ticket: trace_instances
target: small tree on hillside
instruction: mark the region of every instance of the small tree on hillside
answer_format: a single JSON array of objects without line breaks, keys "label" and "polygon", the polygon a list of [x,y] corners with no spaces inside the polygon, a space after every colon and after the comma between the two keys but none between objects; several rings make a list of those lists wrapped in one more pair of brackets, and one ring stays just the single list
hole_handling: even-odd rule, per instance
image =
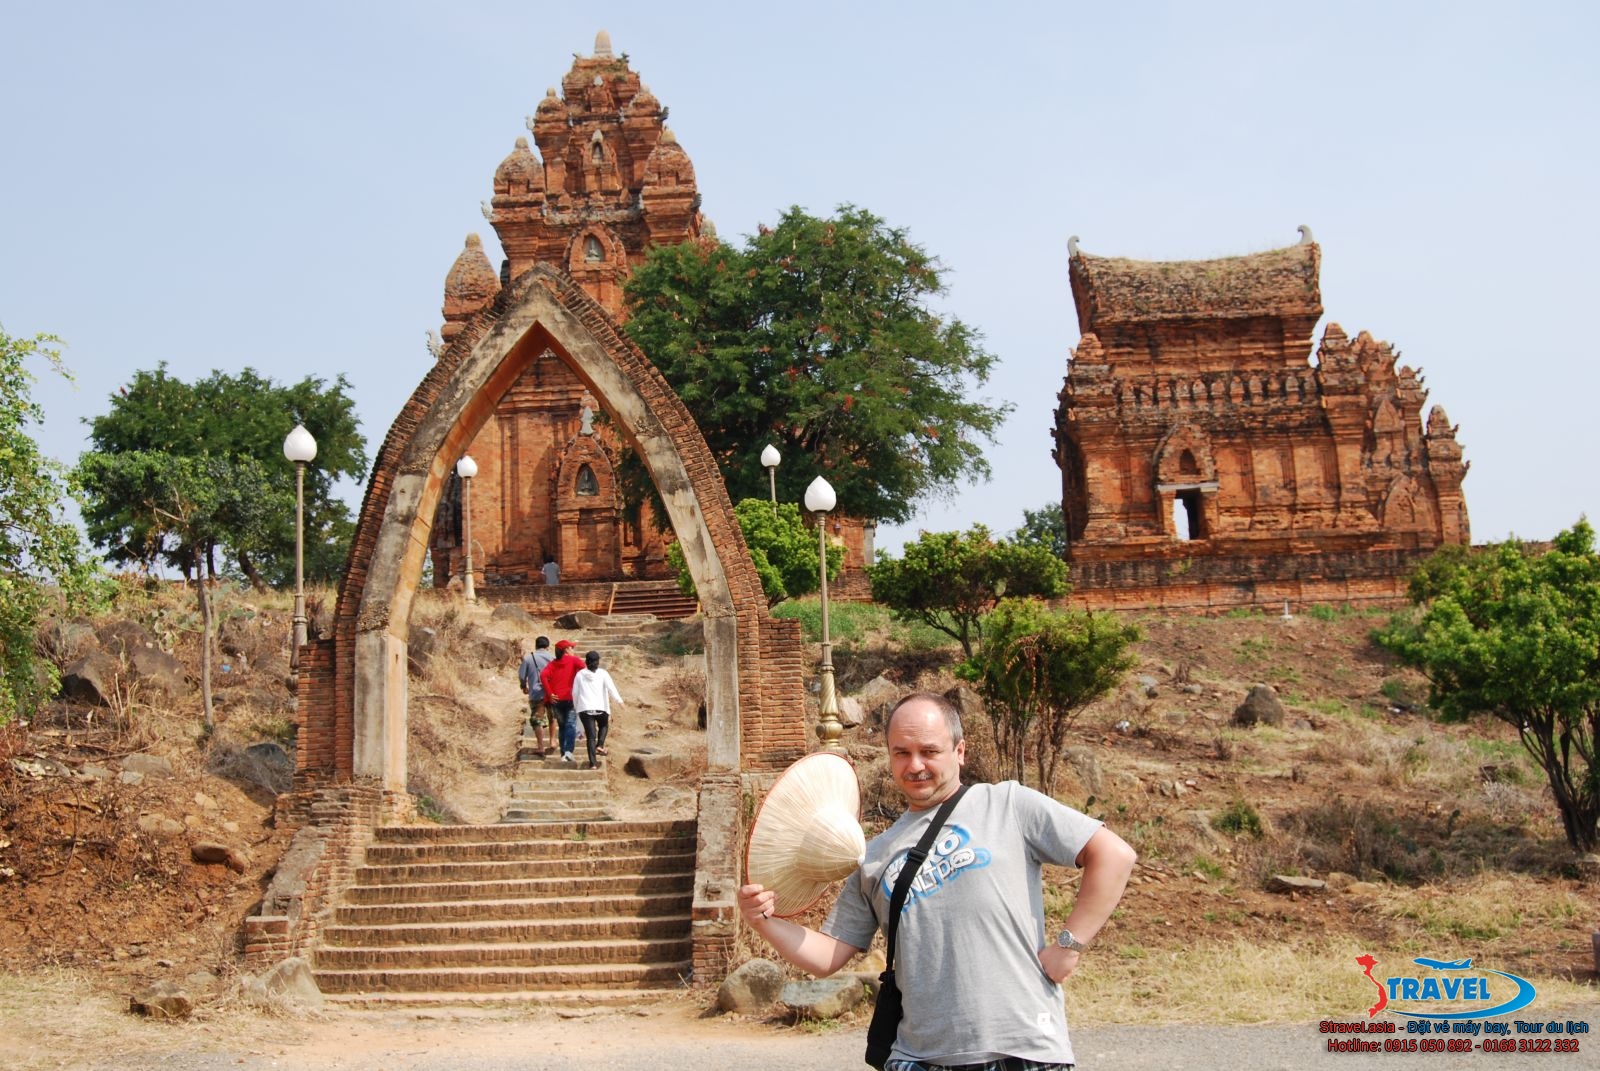
[{"label": "small tree on hillside", "polygon": [[36,655],[35,638],[40,618],[55,595],[74,608],[85,607],[94,599],[98,570],[84,553],[77,529],[63,516],[63,506],[73,498],[73,490],[60,465],[43,456],[28,432],[28,424],[42,422],[43,412],[30,396],[33,377],[25,362],[38,357],[65,376],[54,336],[40,334],[31,339],[11,338],[0,328],[0,726],[17,716],[30,714],[40,702],[54,694],[57,682],[55,666]]},{"label": "small tree on hillside", "polygon": [[977,524],[967,532],[922,533],[916,542],[905,544],[900,558],[886,557],[868,569],[874,601],[889,607],[897,620],[921,622],[960,641],[965,656],[971,659],[975,646],[984,642],[982,617],[1004,596],[1054,598],[1066,594],[1068,573],[1065,563],[1047,548],[1036,544],[1019,544],[993,538],[985,526]]},{"label": "small tree on hillside", "polygon": [[1424,672],[1430,682],[1430,702],[1448,720],[1465,721],[1478,714],[1487,714],[1516,727],[1524,746],[1544,770],[1570,845],[1579,852],[1593,852],[1600,843],[1600,763],[1595,752],[1600,736],[1600,556],[1595,552],[1593,527],[1584,519],[1557,536],[1545,554],[1510,540],[1470,555],[1455,552],[1434,557],[1412,583],[1412,595],[1421,612],[1395,619],[1376,636],[1378,642]]},{"label": "small tree on hillside", "polygon": [[[780,504],[775,514],[770,500],[750,498],[739,501],[734,510],[745,542],[760,578],[769,606],[816,591],[820,586],[818,559],[819,542],[815,532],[804,525],[798,505],[791,503]],[[668,547],[668,561],[676,571],[679,588],[687,595],[696,595],[696,588],[680,546],[675,542]],[[844,549],[830,544],[828,551],[830,580],[836,578],[843,563]]]},{"label": "small tree on hillside", "polygon": [[1027,752],[1032,744],[1039,787],[1047,792],[1054,780],[1068,731],[1086,706],[1114,688],[1136,661],[1129,648],[1142,637],[1139,628],[1110,614],[1051,610],[1039,601],[1007,598],[985,620],[985,641],[980,652],[958,668],[959,674],[977,685],[994,728],[998,750],[1010,766],[1011,775],[1020,781],[1024,778]]},{"label": "small tree on hillside", "polygon": [[263,465],[252,458],[194,457],[144,451],[132,451],[113,454],[90,453],[81,458],[78,471],[85,484],[106,500],[121,502],[122,527],[98,532],[97,540],[125,560],[151,562],[159,557],[181,567],[194,582],[201,619],[201,685],[204,727],[208,733],[215,727],[211,682],[212,652],[215,630],[209,588],[214,579],[214,550],[225,539],[254,539],[293,506],[293,496]]}]

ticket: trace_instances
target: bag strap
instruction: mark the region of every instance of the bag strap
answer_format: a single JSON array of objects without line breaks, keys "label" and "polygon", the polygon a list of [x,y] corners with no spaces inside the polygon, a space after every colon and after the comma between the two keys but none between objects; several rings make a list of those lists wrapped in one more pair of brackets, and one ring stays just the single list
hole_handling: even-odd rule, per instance
[{"label": "bag strap", "polygon": [[925,861],[933,843],[954,807],[969,786],[961,785],[940,807],[917,844],[908,854],[906,862],[899,874],[890,900],[888,928],[886,934],[886,948],[885,971],[893,971],[897,930],[900,914],[911,883]]}]

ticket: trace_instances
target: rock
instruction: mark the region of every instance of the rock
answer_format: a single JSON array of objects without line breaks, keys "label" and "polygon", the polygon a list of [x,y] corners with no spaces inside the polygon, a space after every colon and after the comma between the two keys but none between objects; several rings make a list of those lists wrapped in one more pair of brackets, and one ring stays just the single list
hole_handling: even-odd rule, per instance
[{"label": "rock", "polygon": [[1211,850],[1225,853],[1231,850],[1226,840],[1211,824],[1211,812],[1203,810],[1195,810],[1187,813],[1186,818],[1187,828]]},{"label": "rock", "polygon": [[182,666],[176,658],[154,647],[133,648],[127,657],[133,677],[143,685],[155,688],[169,698],[183,693],[187,688],[187,679]]},{"label": "rock", "polygon": [[553,623],[553,628],[566,631],[590,629],[604,623],[604,616],[581,610],[571,612],[555,619]]},{"label": "rock", "polygon": [[95,764],[85,763],[78,771],[78,776],[85,780],[108,780],[112,778],[112,773],[108,768]]},{"label": "rock", "polygon": [[1337,891],[1344,891],[1357,882],[1356,877],[1348,873],[1337,871],[1330,871],[1325,879],[1330,890]]},{"label": "rock", "polygon": [[35,647],[41,656],[58,665],[64,665],[86,655],[89,650],[98,648],[99,641],[92,627],[83,619],[65,620],[51,619],[40,628],[35,637]]},{"label": "rock", "polygon": [[1327,888],[1327,883],[1318,879],[1284,875],[1274,875],[1265,882],[1266,891],[1283,894],[1320,892]]},{"label": "rock", "polygon": [[1076,774],[1088,794],[1097,796],[1103,793],[1103,778],[1098,760],[1092,749],[1080,746],[1069,747],[1062,755]]},{"label": "rock", "polygon": [[725,978],[718,990],[716,1001],[717,1008],[724,1012],[752,1013],[761,1011],[778,999],[786,981],[783,969],[777,964],[769,960],[759,958],[746,961]]},{"label": "rock", "polygon": [[120,664],[116,658],[101,650],[91,650],[88,654],[68,665],[61,676],[60,695],[69,700],[101,706],[108,706],[115,693],[114,688],[121,670]]},{"label": "rock", "polygon": [[643,802],[655,805],[668,806],[691,797],[692,793],[685,789],[670,785],[663,785],[653,789],[643,797]]},{"label": "rock", "polygon": [[1361,881],[1355,881],[1345,887],[1343,891],[1346,895],[1361,896],[1374,896],[1382,892],[1382,886],[1376,883]]},{"label": "rock", "polygon": [[281,745],[271,740],[253,744],[246,748],[247,754],[274,772],[292,775],[294,764],[293,760]]},{"label": "rock", "polygon": [[512,626],[522,631],[531,632],[537,627],[535,619],[518,604],[514,603],[503,603],[496,606],[490,615],[491,620]]},{"label": "rock", "polygon": [[202,840],[191,845],[191,858],[194,862],[204,865],[224,865],[237,873],[244,873],[248,866],[248,858],[243,852],[220,843]]},{"label": "rock", "polygon": [[1192,683],[1188,683],[1180,686],[1180,691],[1184,694],[1197,696],[1203,694],[1204,690],[1200,685]]},{"label": "rock", "polygon": [[408,635],[408,672],[412,677],[425,676],[437,646],[437,632],[433,628],[422,626],[411,626]]},{"label": "rock", "polygon": [[1157,681],[1153,676],[1141,675],[1138,679],[1138,688],[1146,698],[1155,698],[1159,696],[1159,689]]},{"label": "rock", "polygon": [[839,700],[838,707],[838,715],[841,725],[847,729],[859,727],[864,721],[864,713],[861,702],[855,697],[846,696]]},{"label": "rock", "polygon": [[126,756],[122,761],[122,768],[126,771],[138,773],[147,777],[162,778],[170,778],[174,776],[173,766],[167,758],[147,753],[137,753]]},{"label": "rock", "polygon": [[517,644],[513,641],[485,635],[476,636],[471,647],[479,669],[498,670],[515,664],[522,656]]},{"label": "rock", "polygon": [[140,815],[137,820],[137,825],[140,830],[149,834],[169,839],[173,839],[185,833],[185,828],[182,823],[157,813],[146,813]]},{"label": "rock", "polygon": [[687,763],[683,756],[647,747],[642,747],[634,750],[624,764],[624,771],[629,775],[651,780],[667,779],[682,773],[687,769]]},{"label": "rock", "polygon": [[[263,623],[254,613],[238,617],[229,617],[223,621],[218,631],[218,644],[221,651],[244,666],[258,667],[278,654],[274,645],[267,640]],[[289,628],[285,627],[282,633],[285,643],[289,642]]]},{"label": "rock", "polygon": [[1232,714],[1232,724],[1243,727],[1253,727],[1259,723],[1271,726],[1282,726],[1285,716],[1285,711],[1275,691],[1269,685],[1257,684],[1251,688],[1244,702]]},{"label": "rock", "polygon": [[868,724],[878,727],[882,726],[889,712],[905,693],[905,688],[880,675],[871,680],[853,695],[861,707],[861,721],[857,724]]},{"label": "rock", "polygon": [[155,1019],[187,1019],[193,1011],[194,1001],[183,988],[171,981],[158,981],[143,992],[130,997],[130,1012]]},{"label": "rock", "polygon": [[127,657],[135,650],[144,649],[155,649],[157,645],[154,636],[147,630],[136,622],[124,619],[118,619],[103,626],[97,630],[100,647],[108,653],[116,657]]},{"label": "rock", "polygon": [[248,977],[242,982],[241,991],[246,1000],[258,1006],[281,1009],[285,1007],[304,1010],[319,1010],[325,1005],[325,998],[316,984],[308,961],[301,957],[291,957],[276,965],[260,978]]},{"label": "rock", "polygon": [[864,996],[864,988],[854,976],[847,976],[786,983],[780,993],[778,1000],[801,1019],[833,1019],[859,1004]]}]

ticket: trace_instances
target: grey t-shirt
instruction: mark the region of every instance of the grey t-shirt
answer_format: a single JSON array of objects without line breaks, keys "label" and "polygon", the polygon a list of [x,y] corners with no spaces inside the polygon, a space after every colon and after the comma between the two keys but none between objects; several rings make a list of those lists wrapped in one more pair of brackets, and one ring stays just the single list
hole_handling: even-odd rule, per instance
[{"label": "grey t-shirt", "polygon": [[[1042,1062],[1074,1063],[1060,987],[1046,976],[1037,956],[1045,944],[1041,863],[1071,865],[1101,823],[1017,782],[972,785],[955,807],[908,892],[897,934],[895,973],[905,1007],[893,1055],[942,1064],[979,1063],[1011,1056]],[[863,864],[848,880],[821,930],[841,941],[865,949],[886,920],[896,876],[932,818],[933,810],[909,811],[869,844]]]}]

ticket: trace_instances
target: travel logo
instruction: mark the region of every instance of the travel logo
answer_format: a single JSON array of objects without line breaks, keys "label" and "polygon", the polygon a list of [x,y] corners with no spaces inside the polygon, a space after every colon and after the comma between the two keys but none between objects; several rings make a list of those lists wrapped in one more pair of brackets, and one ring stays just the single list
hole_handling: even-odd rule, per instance
[{"label": "travel logo", "polygon": [[[1536,996],[1536,988],[1525,979],[1505,972],[1472,967],[1471,958],[1450,961],[1419,957],[1412,963],[1427,969],[1428,973],[1401,974],[1380,979],[1373,973],[1378,965],[1374,956],[1362,955],[1355,960],[1378,991],[1377,1001],[1366,1011],[1369,1019],[1384,1010],[1407,1018],[1449,1021],[1490,1018],[1518,1011],[1532,1003]],[[1427,1010],[1410,1008],[1412,1004],[1423,1005]],[[1462,1010],[1437,1010],[1440,1006]]]}]

